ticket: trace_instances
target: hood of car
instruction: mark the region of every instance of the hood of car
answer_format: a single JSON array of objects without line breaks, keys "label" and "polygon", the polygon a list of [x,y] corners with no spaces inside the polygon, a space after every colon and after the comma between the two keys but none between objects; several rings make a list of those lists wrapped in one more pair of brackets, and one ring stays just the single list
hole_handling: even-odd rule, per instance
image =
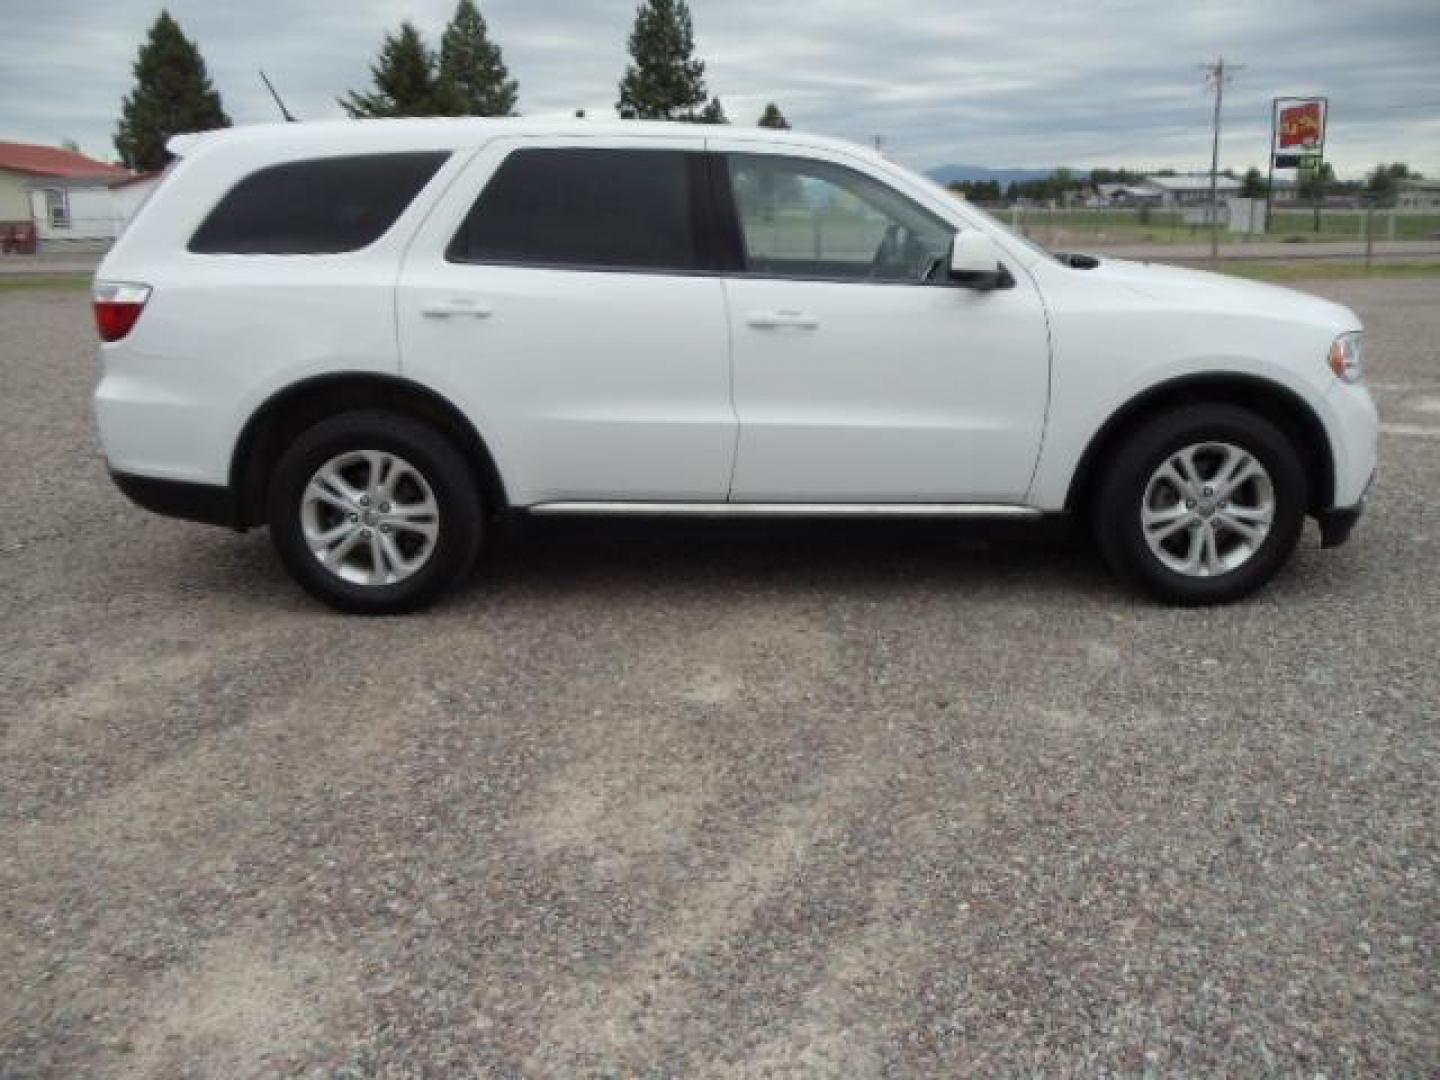
[{"label": "hood of car", "polygon": [[1304,292],[1216,273],[1161,264],[1105,257],[1089,273],[1154,299],[1179,306],[1235,313],[1255,314],[1315,323],[1339,333],[1361,328],[1359,317],[1344,306]]}]

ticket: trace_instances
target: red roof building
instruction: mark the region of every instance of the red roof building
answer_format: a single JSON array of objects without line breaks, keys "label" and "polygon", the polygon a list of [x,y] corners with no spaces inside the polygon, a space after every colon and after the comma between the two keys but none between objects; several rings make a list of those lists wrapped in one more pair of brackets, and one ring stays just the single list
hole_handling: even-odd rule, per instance
[{"label": "red roof building", "polygon": [[[39,247],[88,245],[97,250],[109,245],[139,201],[139,196],[118,198],[109,187],[133,177],[128,169],[91,158],[78,152],[57,147],[0,141],[0,254],[33,253]],[[66,241],[62,246],[51,241]]]},{"label": "red roof building", "polygon": [[130,172],[126,168],[92,159],[76,151],[47,146],[0,141],[0,170],[24,174],[29,178],[44,177],[73,178],[109,177],[115,179],[127,177]]},{"label": "red roof building", "polygon": [[90,158],[80,153],[55,147],[0,141],[0,222],[17,222],[30,223],[32,219],[31,201],[27,186],[43,180],[104,182],[123,179],[131,175],[127,169]]}]

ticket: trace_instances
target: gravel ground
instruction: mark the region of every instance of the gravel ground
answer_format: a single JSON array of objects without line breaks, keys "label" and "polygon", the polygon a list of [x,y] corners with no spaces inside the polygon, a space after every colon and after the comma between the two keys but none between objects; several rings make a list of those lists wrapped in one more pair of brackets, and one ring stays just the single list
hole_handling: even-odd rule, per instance
[{"label": "gravel ground", "polygon": [[1030,1073],[1428,1075],[1439,1066],[1437,843],[1440,598],[1440,282],[1332,282],[1316,290],[1355,305],[1369,323],[1372,376],[1387,424],[1382,480],[1349,547],[1321,554],[1313,530],[1288,572],[1256,600],[1224,610],[1170,611],[1118,591],[1092,557],[1059,538],[934,527],[550,528],[500,552],[465,593],[429,615],[402,620],[347,619],[316,608],[283,578],[264,538],[170,522],[132,509],[106,480],[87,409],[95,362],[83,293],[0,293],[0,591],[0,814],[0,1076],[522,1075],[940,1076]]}]

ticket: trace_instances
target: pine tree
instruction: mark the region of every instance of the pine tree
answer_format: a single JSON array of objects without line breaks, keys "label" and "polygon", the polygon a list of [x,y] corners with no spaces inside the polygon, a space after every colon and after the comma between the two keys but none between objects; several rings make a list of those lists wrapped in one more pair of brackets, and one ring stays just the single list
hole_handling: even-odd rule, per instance
[{"label": "pine tree", "polygon": [[133,69],[136,82],[133,92],[124,99],[114,143],[124,164],[133,170],[152,171],[163,168],[170,158],[164,144],[173,135],[230,126],[230,121],[211,82],[196,44],[186,38],[177,22],[163,9],[142,45]]},{"label": "pine tree", "polygon": [[379,57],[371,69],[375,89],[370,92],[351,91],[338,102],[352,118],[455,115],[464,111],[457,92],[439,79],[435,57],[411,22],[404,21],[396,34],[386,34]]},{"label": "pine tree", "polygon": [[772,102],[767,104],[757,123],[759,127],[784,130],[790,129],[791,125],[787,119],[776,104]]},{"label": "pine tree", "polygon": [[696,122],[707,124],[728,124],[729,120],[718,97],[712,97],[708,104],[695,118]]},{"label": "pine tree", "polygon": [[632,59],[619,86],[620,95],[617,107],[623,118],[697,121],[703,117],[695,111],[705,105],[708,95],[703,77],[704,63],[693,58],[693,24],[686,0],[642,0],[628,43]]},{"label": "pine tree", "polygon": [[517,96],[517,82],[510,78],[499,47],[489,39],[485,21],[472,0],[460,0],[456,10],[442,37],[439,64],[440,79],[450,87],[462,103],[466,114],[481,116],[508,116],[514,113]]}]

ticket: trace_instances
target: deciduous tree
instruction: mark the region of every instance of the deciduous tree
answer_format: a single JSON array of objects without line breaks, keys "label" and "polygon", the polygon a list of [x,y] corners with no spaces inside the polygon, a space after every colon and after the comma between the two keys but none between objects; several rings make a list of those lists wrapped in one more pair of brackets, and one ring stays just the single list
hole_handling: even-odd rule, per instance
[{"label": "deciduous tree", "polygon": [[1320,162],[1318,166],[1299,170],[1297,192],[1302,200],[1309,201],[1313,207],[1313,231],[1319,232],[1321,227],[1321,207],[1326,194],[1335,181],[1334,168],[1327,162]]},{"label": "deciduous tree", "polygon": [[1249,167],[1243,177],[1240,192],[1241,197],[1255,199],[1262,199],[1266,197],[1267,189],[1266,178],[1256,166]]},{"label": "deciduous tree", "polygon": [[1367,176],[1365,191],[1374,201],[1382,205],[1391,205],[1400,187],[1399,182],[1408,179],[1422,179],[1421,174],[1411,171],[1406,163],[1397,162],[1389,164],[1383,163],[1379,164]]}]

